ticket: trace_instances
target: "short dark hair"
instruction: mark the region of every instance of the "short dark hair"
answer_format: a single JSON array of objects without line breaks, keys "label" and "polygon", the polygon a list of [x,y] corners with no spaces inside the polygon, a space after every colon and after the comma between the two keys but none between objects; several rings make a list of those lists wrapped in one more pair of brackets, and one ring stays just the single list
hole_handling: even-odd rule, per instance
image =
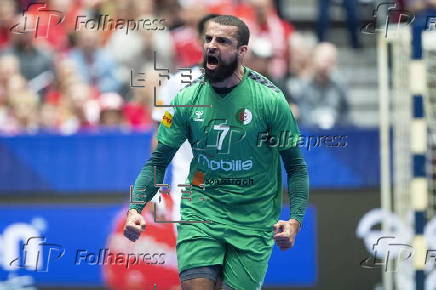
[{"label": "short dark hair", "polygon": [[220,16],[220,14],[207,14],[202,18],[200,19],[197,25],[197,29],[198,35],[202,36],[204,33],[206,27],[206,23],[210,20],[218,16]]},{"label": "short dark hair", "polygon": [[240,19],[234,16],[230,15],[220,15],[210,20],[218,24],[225,26],[234,26],[238,27],[238,33],[237,37],[238,43],[238,47],[242,46],[243,45],[248,45],[250,34],[249,29],[245,23]]}]

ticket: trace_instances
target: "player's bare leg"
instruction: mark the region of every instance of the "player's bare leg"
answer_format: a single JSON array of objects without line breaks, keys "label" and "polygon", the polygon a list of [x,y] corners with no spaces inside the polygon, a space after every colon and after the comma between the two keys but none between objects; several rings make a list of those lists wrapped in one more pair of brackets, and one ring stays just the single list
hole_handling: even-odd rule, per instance
[{"label": "player's bare leg", "polygon": [[197,278],[193,279],[182,281],[182,290],[214,290],[215,282],[215,281],[205,278]]}]

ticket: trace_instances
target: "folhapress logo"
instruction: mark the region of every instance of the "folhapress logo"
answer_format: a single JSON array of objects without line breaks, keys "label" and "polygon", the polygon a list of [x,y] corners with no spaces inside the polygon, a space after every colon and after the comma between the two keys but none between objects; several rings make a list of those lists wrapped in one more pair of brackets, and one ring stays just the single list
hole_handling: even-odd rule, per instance
[{"label": "folhapress logo", "polygon": [[[393,19],[392,15],[399,14],[396,25],[398,30],[400,23],[404,24],[409,25],[415,20],[415,14],[411,12],[405,11],[400,7],[396,1],[381,1],[373,11],[372,16],[372,20],[360,28],[361,32],[365,34],[374,34],[378,31],[383,30],[385,31],[385,38],[389,37],[388,36],[388,30],[390,26],[389,24],[392,23]],[[378,28],[378,23],[384,23],[384,28]],[[380,17],[384,17],[381,20]]]},{"label": "folhapress logo", "polygon": [[36,218],[32,220],[32,224],[18,223],[11,224],[4,229],[3,233],[0,237],[0,258],[1,256],[0,264],[5,271],[12,271],[20,269],[25,269],[30,271],[43,272],[47,272],[49,267],[49,263],[53,258],[58,259],[64,255],[65,250],[62,246],[55,244],[47,243],[45,238],[41,234],[45,227],[45,221],[41,218]]},{"label": "folhapress logo", "polygon": [[55,10],[47,9],[47,5],[44,3],[32,3],[28,5],[27,9],[23,10],[22,17],[19,21],[21,22],[14,25],[10,28],[11,33],[22,34],[28,32],[34,32],[35,38],[41,37],[42,38],[47,38],[51,26],[57,25],[63,22],[65,17],[63,13],[59,11]]},{"label": "folhapress logo", "polygon": [[214,171],[220,169],[226,171],[240,171],[245,170],[243,171],[249,170],[253,167],[253,163],[252,160],[230,160],[226,161],[221,159],[222,160],[210,160],[203,154],[199,154],[197,158],[198,163],[206,166],[210,169]]}]

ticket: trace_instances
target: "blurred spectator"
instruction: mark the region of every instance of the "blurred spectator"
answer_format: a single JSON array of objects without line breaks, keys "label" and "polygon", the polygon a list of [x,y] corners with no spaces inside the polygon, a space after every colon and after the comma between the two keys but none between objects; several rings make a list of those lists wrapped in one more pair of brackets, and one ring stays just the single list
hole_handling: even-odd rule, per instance
[{"label": "blurred spectator", "polygon": [[300,114],[293,93],[300,90],[300,87],[303,80],[308,80],[311,76],[313,67],[312,66],[312,56],[316,41],[310,37],[304,36],[298,32],[294,32],[289,39],[290,55],[288,77],[285,81],[282,89],[285,94],[293,112],[295,117],[299,118]]},{"label": "blurred spectator", "polygon": [[15,56],[6,54],[0,57],[0,99],[4,100],[8,98],[9,86],[10,82],[10,78],[19,75],[21,76],[19,68],[19,62],[18,60]]},{"label": "blurred spectator", "polygon": [[80,83],[80,78],[76,69],[75,64],[72,60],[68,59],[61,59],[55,63],[56,74],[54,82],[52,83],[44,97],[44,102],[49,103],[53,105],[59,105],[61,98],[66,95],[71,87],[76,83]]},{"label": "blurred spectator", "polygon": [[50,88],[44,99],[44,102],[41,114],[41,127],[47,130],[54,129],[66,134],[71,134],[76,132],[81,129],[90,128],[95,128],[99,121],[100,107],[98,99],[98,92],[80,80],[74,62],[69,59],[63,59],[57,62],[57,75],[55,83]]},{"label": "blurred spectator", "polygon": [[[33,1],[20,7],[20,14],[14,22],[14,24],[18,24],[17,30],[27,30],[34,36],[35,40],[50,50],[65,51],[70,45],[69,37],[75,26],[76,18],[80,10],[81,1],[63,0],[48,0],[40,2]],[[29,19],[37,19],[37,24],[28,23]],[[48,10],[52,11],[49,13],[46,11]]]},{"label": "blurred spectator", "polygon": [[38,98],[28,87],[24,78],[20,73],[18,59],[12,55],[3,55],[0,59],[0,133],[15,134],[25,131],[30,132],[37,128],[37,120]]},{"label": "blurred spectator", "polygon": [[182,10],[181,14],[184,25],[176,28],[171,32],[172,40],[174,46],[175,56],[175,68],[191,67],[199,63],[202,59],[202,48],[198,42],[197,24],[202,17],[206,14],[206,7],[202,1],[185,0],[181,1],[182,5]]},{"label": "blurred spectator", "polygon": [[43,104],[41,107],[39,114],[39,129],[45,132],[51,131],[54,131],[58,129],[58,108],[51,104]]},{"label": "blurred spectator", "polygon": [[156,9],[156,14],[160,17],[166,20],[166,23],[170,31],[178,27],[183,25],[182,17],[181,14],[182,12],[180,2],[179,0],[161,0],[157,1],[154,1],[154,2]]},{"label": "blurred spectator", "polygon": [[8,43],[10,40],[10,27],[11,27],[16,23],[14,23],[16,19],[15,10],[15,2],[12,0],[3,0],[1,1],[0,2],[0,49],[1,49],[8,45]]},{"label": "blurred spectator", "polygon": [[72,134],[77,132],[81,128],[80,111],[81,107],[75,105],[73,101],[69,96],[65,95],[60,98],[57,104],[49,103],[43,104],[41,108],[39,122],[41,130],[48,131],[58,132],[64,134]]},{"label": "blurred spectator", "polygon": [[78,116],[79,115],[77,111],[78,108],[74,106],[73,99],[66,97],[61,99],[59,105],[57,109],[57,128],[61,134],[71,134],[75,133],[79,130],[80,126],[80,120]]},{"label": "blurred spectator", "polygon": [[[49,9],[56,10],[54,11],[60,12],[63,17],[63,22],[57,23],[58,19],[50,20],[56,23],[56,25],[50,24],[49,28],[49,32],[46,39],[44,38],[38,38],[38,40],[47,41],[51,47],[57,51],[65,52],[70,46],[70,38],[75,28],[76,21],[77,17],[80,13],[81,9],[81,1],[65,0],[51,0],[47,1]],[[49,14],[44,14],[38,13],[39,17],[53,17]]]},{"label": "blurred spectator", "polygon": [[151,109],[154,103],[154,87],[159,87],[159,79],[158,72],[154,70],[152,65],[146,67],[142,69],[146,75],[146,79],[147,85],[143,88],[133,88],[133,96],[132,100],[127,103],[124,107],[123,111],[124,117],[129,127],[135,129],[148,129],[152,127]]},{"label": "blurred spectator", "polygon": [[[33,33],[30,31],[20,34],[11,34],[11,45],[4,50],[2,54],[13,54],[19,61],[21,74],[25,77],[33,91],[42,94],[42,89],[46,88],[52,81],[54,73],[53,62],[53,57],[51,53],[43,49],[40,45],[35,42],[35,38]],[[27,18],[29,23],[35,20],[29,15]]]},{"label": "blurred spectator", "polygon": [[[289,51],[288,41],[291,36],[294,29],[292,25],[281,19],[279,17],[274,7],[272,0],[249,0],[248,3],[252,4],[253,12],[251,18],[246,19],[250,29],[251,39],[263,39],[262,41],[271,43],[272,47],[272,55],[269,67],[268,66],[269,75],[278,82],[283,81],[286,76],[288,67]],[[246,15],[250,15],[247,12]]]},{"label": "blurred spectator", "polygon": [[99,120],[100,108],[99,99],[94,90],[88,85],[84,83],[74,83],[69,89],[64,98],[70,99],[74,108],[74,111],[80,123],[80,129],[95,129],[99,124]]},{"label": "blurred spectator", "polygon": [[[416,13],[420,13],[424,12],[424,13],[432,11],[434,12],[436,9],[436,1],[432,0],[401,0],[403,1],[397,0],[400,3],[398,3],[402,8],[403,6],[407,9]],[[436,16],[435,14],[434,14],[432,15],[428,15],[434,17]]]},{"label": "blurred spectator", "polygon": [[69,56],[74,62],[78,71],[78,73],[82,80],[91,86],[97,88],[101,93],[112,92],[119,92],[121,85],[115,74],[117,70],[117,66],[107,51],[100,47],[100,31],[82,30],[77,33],[77,47],[71,50]]},{"label": "blurred spectator", "polygon": [[12,109],[14,118],[16,119],[19,131],[26,132],[34,132],[38,127],[38,96],[31,91],[28,87],[26,81],[23,77],[17,75],[10,78],[9,95],[9,103]]},{"label": "blurred spectator", "polygon": [[286,98],[289,103],[294,103],[287,89],[286,90],[285,82],[283,81],[271,78],[269,67],[270,67],[273,54],[273,50],[272,43],[264,38],[256,38],[252,39],[251,48],[249,51],[248,56],[246,61],[248,66],[252,69],[258,72],[272,81],[276,86],[282,90]]},{"label": "blurred spectator", "polygon": [[295,84],[291,92],[297,103],[299,112],[299,125],[309,127],[330,128],[336,126],[346,125],[348,121],[348,105],[346,91],[343,85],[334,72],[336,64],[336,47],[329,43],[321,43],[315,49],[313,56],[313,66],[311,78],[306,79],[300,79]]},{"label": "blurred spectator", "polygon": [[124,102],[122,97],[118,94],[114,93],[106,93],[101,95],[100,100],[100,105],[101,109],[100,114],[100,125],[107,128],[112,128],[119,127],[124,124],[122,111]]},{"label": "blurred spectator", "polygon": [[[168,29],[157,31],[142,29],[142,27],[138,30],[130,31],[127,35],[124,30],[117,30],[113,31],[109,38],[106,46],[106,50],[111,52],[111,55],[118,64],[118,69],[116,72],[117,77],[122,81],[124,86],[123,95],[126,95],[129,91],[132,80],[130,75],[136,75],[144,72],[140,70],[148,63],[153,65],[154,59],[154,52],[157,51],[157,63],[160,68],[169,68],[173,55],[172,47],[168,45],[171,41]],[[127,0],[129,1],[116,2],[116,17],[123,19],[158,19],[153,13],[153,0]]]},{"label": "blurred spectator", "polygon": [[208,11],[210,14],[233,15],[245,20],[251,19],[252,21],[254,18],[254,11],[250,1],[242,0],[204,0],[208,7]]},{"label": "blurred spectator", "polygon": [[[201,73],[198,66],[202,61],[202,47],[198,40],[197,23],[206,13],[232,14],[241,18],[248,24],[252,36],[249,45],[251,52],[244,61],[248,66],[271,79],[285,94],[291,105],[298,94],[299,101],[316,99],[316,94],[325,94],[329,100],[325,106],[337,107],[334,101],[344,94],[331,71],[335,64],[312,66],[312,43],[295,33],[291,24],[280,19],[271,0],[121,0],[47,0],[47,7],[60,12],[65,18],[63,22],[49,27],[48,36],[35,38],[33,30],[23,34],[12,34],[9,29],[12,25],[23,22],[22,15],[16,13],[26,8],[31,1],[0,0],[0,121],[0,133],[16,134],[40,129],[69,134],[89,129],[97,130],[101,127],[127,127],[135,129],[146,129],[152,127],[151,112],[153,104],[154,87],[160,88],[159,94],[166,94],[157,81],[164,80],[153,67],[154,52],[157,52],[157,67],[172,72],[185,67],[192,67],[194,75]],[[79,32],[74,30],[77,15],[82,15],[90,19],[98,19],[100,15],[107,15],[113,19],[164,19],[167,26],[165,30],[158,31],[142,29],[130,30],[127,34],[124,29],[87,30],[83,25]],[[297,87],[308,86],[314,93],[303,90],[291,90],[296,96],[289,94],[282,84],[289,70]],[[35,16],[48,17],[37,12],[37,5],[26,13],[29,28]],[[137,84],[146,86],[131,88],[131,73],[136,77],[145,77],[145,83]],[[182,83],[179,71],[170,77],[175,79],[166,83]],[[319,55],[332,56],[328,49]],[[308,112],[313,111],[313,106],[309,105]]]},{"label": "blurred spectator", "polygon": [[269,78],[270,77],[268,67],[269,69],[270,62],[273,52],[272,46],[270,42],[263,38],[257,38],[252,40],[251,47],[248,54],[247,61],[247,65],[252,69],[256,71]]},{"label": "blurred spectator", "polygon": [[[362,47],[359,36],[359,25],[360,19],[358,13],[358,0],[341,0],[342,4],[347,12],[347,17],[346,21],[349,32],[350,38],[350,42],[353,48],[360,48]],[[330,21],[330,8],[332,0],[318,0],[318,19],[317,28],[318,38],[319,42],[323,42],[328,40],[326,35],[329,27]]]},{"label": "blurred spectator", "polygon": [[310,37],[304,36],[300,32],[295,32],[289,39],[290,52],[289,65],[289,73],[291,78],[304,79],[308,78],[311,73],[312,63],[312,55],[314,48],[316,44],[316,40],[315,40]]}]

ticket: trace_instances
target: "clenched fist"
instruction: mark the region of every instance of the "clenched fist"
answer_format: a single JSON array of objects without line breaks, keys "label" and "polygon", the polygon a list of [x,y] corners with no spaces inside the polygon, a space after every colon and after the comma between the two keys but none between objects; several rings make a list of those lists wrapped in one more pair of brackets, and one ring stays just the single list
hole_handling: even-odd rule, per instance
[{"label": "clenched fist", "polygon": [[300,229],[300,224],[297,220],[293,219],[291,219],[288,221],[279,220],[274,226],[274,233],[275,231],[274,238],[276,243],[280,250],[286,250],[294,246],[295,240],[296,235]]},{"label": "clenched fist", "polygon": [[140,213],[139,213],[134,209],[130,209],[127,214],[126,224],[125,225],[123,234],[131,241],[134,242],[138,239],[141,233],[141,232],[145,231],[146,227],[145,219],[144,219]]}]

